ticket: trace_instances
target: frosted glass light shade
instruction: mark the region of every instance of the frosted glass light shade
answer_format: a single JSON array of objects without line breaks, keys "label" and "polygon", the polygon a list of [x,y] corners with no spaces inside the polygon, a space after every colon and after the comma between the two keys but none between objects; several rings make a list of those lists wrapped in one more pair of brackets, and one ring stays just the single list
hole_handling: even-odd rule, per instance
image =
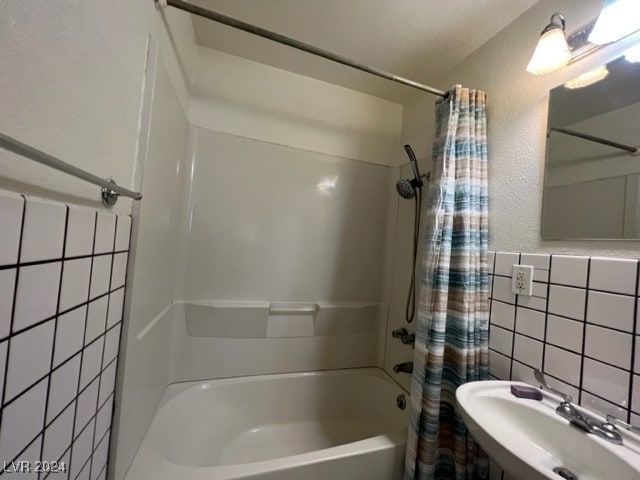
[{"label": "frosted glass light shade", "polygon": [[571,58],[571,53],[567,44],[564,32],[559,26],[548,30],[542,34],[532,57],[527,67],[527,71],[534,74],[544,74],[549,73],[568,64]]},{"label": "frosted glass light shade", "polygon": [[637,46],[632,47],[625,52],[625,60],[626,60],[631,63],[640,63],[640,44],[636,45]]},{"label": "frosted glass light shade", "polygon": [[598,45],[602,45],[616,41],[640,29],[640,0],[605,0],[602,10],[590,35],[588,41]]},{"label": "frosted glass light shade", "polygon": [[591,85],[600,81],[608,76],[609,72],[606,66],[600,66],[590,71],[580,75],[569,81],[564,84],[566,88],[572,89],[576,89],[585,87]]}]

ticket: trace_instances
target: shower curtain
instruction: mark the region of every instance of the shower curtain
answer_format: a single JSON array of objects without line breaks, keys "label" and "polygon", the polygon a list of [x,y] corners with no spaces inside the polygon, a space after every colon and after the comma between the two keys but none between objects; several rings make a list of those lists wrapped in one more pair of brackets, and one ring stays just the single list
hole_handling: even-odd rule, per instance
[{"label": "shower curtain", "polygon": [[405,468],[405,480],[471,480],[488,478],[488,459],[468,433],[456,406],[455,389],[465,382],[488,379],[488,275],[487,262],[488,228],[486,121],[485,92],[463,88],[459,84],[449,91],[448,96],[436,102],[436,129],[431,162],[431,180],[428,190],[423,259],[419,278],[420,298],[416,320],[416,333]]}]

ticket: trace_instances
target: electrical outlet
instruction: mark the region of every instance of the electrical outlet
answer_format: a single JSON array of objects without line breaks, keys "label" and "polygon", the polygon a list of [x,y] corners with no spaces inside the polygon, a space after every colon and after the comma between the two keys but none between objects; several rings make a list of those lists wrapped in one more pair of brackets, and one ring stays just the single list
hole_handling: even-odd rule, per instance
[{"label": "electrical outlet", "polygon": [[533,266],[525,265],[513,265],[512,276],[511,292],[520,295],[532,296],[533,276]]}]

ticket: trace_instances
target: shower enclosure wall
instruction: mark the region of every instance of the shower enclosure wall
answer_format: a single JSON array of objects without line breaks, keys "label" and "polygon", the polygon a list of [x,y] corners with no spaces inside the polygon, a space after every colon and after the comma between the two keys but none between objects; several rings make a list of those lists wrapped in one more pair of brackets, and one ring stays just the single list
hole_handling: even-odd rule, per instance
[{"label": "shower enclosure wall", "polygon": [[[399,382],[408,386],[409,375],[392,373],[392,364],[412,359],[411,346],[392,346],[388,321],[392,288],[403,298],[409,279],[400,263],[410,263],[410,242],[395,243],[399,209],[401,230],[410,205],[400,203],[394,185],[403,172],[399,165],[407,161],[400,142],[402,106],[334,85],[200,47],[195,50],[197,59],[188,111],[182,111],[163,64],[151,48],[145,86],[147,134],[142,152],[145,201],[140,205],[138,229],[134,228],[134,238],[150,249],[139,250],[133,260],[130,316],[119,406],[114,478],[123,479],[153,418],[165,387],[171,383],[252,375],[382,366]],[[403,305],[397,304],[391,315],[403,319]],[[176,138],[176,129],[184,140],[181,146],[168,138]],[[385,359],[386,348],[394,348],[392,357]]]}]

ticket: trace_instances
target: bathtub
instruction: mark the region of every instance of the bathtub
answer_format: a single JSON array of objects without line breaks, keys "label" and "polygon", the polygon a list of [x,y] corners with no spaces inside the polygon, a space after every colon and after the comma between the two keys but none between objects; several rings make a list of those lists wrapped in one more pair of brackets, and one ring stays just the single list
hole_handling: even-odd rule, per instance
[{"label": "bathtub", "polygon": [[400,410],[396,404],[397,395],[406,393],[380,369],[366,368],[303,373],[267,375],[175,384],[168,386],[155,416],[127,475],[125,480],[224,480],[228,479],[347,480],[393,480],[402,478],[407,421],[406,410]]}]

